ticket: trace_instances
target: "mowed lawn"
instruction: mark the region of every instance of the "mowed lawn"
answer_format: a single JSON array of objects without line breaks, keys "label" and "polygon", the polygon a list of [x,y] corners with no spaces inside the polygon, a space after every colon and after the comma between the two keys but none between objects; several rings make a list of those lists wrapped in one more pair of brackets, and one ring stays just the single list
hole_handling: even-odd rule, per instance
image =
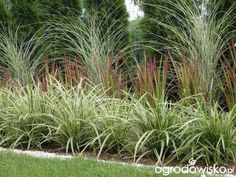
[{"label": "mowed lawn", "polygon": [[[154,168],[135,167],[127,165],[128,166],[114,164],[110,164],[81,158],[63,159],[53,159],[37,158],[24,155],[21,155],[10,152],[0,152],[0,177],[160,177],[161,175],[155,173]],[[202,176],[198,174],[194,175],[173,174],[168,176],[173,177],[191,177],[195,176],[200,177]]]}]

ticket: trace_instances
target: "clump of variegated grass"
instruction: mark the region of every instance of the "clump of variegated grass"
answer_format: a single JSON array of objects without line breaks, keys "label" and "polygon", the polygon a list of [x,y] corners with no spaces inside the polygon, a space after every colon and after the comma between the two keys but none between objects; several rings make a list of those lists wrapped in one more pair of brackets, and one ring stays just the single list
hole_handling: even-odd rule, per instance
[{"label": "clump of variegated grass", "polygon": [[193,109],[188,109],[186,116],[189,121],[188,121],[182,125],[185,125],[181,143],[176,150],[176,154],[182,161],[186,161],[191,158],[194,158],[198,160],[201,160],[208,164],[212,162],[220,164],[225,163],[230,163],[235,162],[236,158],[235,154],[236,152],[236,142],[235,144],[236,137],[235,122],[236,124],[235,107],[229,112],[225,112],[221,109],[217,103],[210,107],[203,104],[197,102]]},{"label": "clump of variegated grass", "polygon": [[50,124],[56,131],[51,140],[55,142],[65,149],[66,149],[66,152],[83,152],[84,150],[91,149],[96,151],[100,155],[102,151],[111,149],[115,152],[121,151],[126,145],[127,135],[125,132],[127,124],[127,120],[125,121],[123,114],[126,114],[126,104],[120,100],[110,97],[112,98],[107,97],[105,92],[103,91],[97,86],[92,87],[87,85],[84,89],[82,82],[77,86],[69,89],[59,84],[53,92],[58,93],[61,97],[50,104],[54,107],[54,112]]},{"label": "clump of variegated grass", "polygon": [[[144,95],[140,100],[136,100],[133,107],[134,111],[132,119],[132,128],[133,132],[137,137],[135,149],[134,154],[134,161],[138,162],[138,161],[144,157],[148,157],[156,160],[158,165],[162,165],[170,162],[174,159],[176,159],[175,151],[181,141],[183,123],[188,120],[186,120],[184,115],[185,109],[179,110],[177,106],[167,101],[160,100],[154,97],[151,105],[149,101]],[[142,104],[144,100],[147,104]]]},{"label": "clump of variegated grass", "polygon": [[132,105],[129,100],[124,99],[122,100],[114,98],[106,98],[100,108],[101,112],[100,116],[97,116],[93,123],[97,136],[90,142],[93,144],[92,146],[97,153],[98,151],[98,156],[100,156],[102,152],[105,152],[113,154],[117,154],[118,156],[122,156],[128,153],[131,155],[133,154],[133,149],[134,143],[132,139],[131,129],[132,125],[131,123]]},{"label": "clump of variegated grass", "polygon": [[[236,7],[235,3],[225,12],[219,16],[219,10],[221,5],[223,5],[224,1],[202,1],[206,8],[200,8],[191,1],[180,0],[175,2],[168,0],[164,2],[168,4],[168,7],[157,5],[147,4],[170,15],[171,19],[169,20],[151,19],[151,21],[164,28],[172,34],[173,34],[175,40],[166,40],[168,46],[175,56],[174,59],[176,63],[180,66],[176,68],[176,76],[180,86],[180,90],[179,91],[182,98],[201,93],[206,95],[205,96],[206,101],[212,101],[212,99],[216,100],[218,97],[218,87],[216,79],[219,75],[218,63],[221,55],[220,51],[225,48],[228,39],[233,37],[234,31],[230,29],[236,17],[232,14]],[[189,69],[189,72],[185,71]]]},{"label": "clump of variegated grass", "polygon": [[53,97],[49,97],[42,91],[40,87],[36,87],[32,88],[31,86],[23,87],[18,87],[9,89],[7,88],[1,88],[0,92],[1,97],[0,112],[0,135],[1,133],[0,146],[15,148],[40,148],[42,144],[46,141],[51,132],[51,128],[45,122],[50,116],[50,110],[47,104],[48,101],[53,101]]},{"label": "clump of variegated grass", "polygon": [[10,77],[12,81],[18,82],[21,84],[26,84],[33,83],[32,78],[39,68],[39,67],[44,61],[47,53],[50,46],[45,46],[44,44],[48,37],[45,35],[46,31],[39,30],[32,36],[22,37],[19,33],[22,27],[16,28],[18,29],[13,30],[9,27],[2,27],[0,31],[0,54],[1,78],[5,78],[8,81]]},{"label": "clump of variegated grass", "polygon": [[205,102],[199,102],[199,96],[195,98],[191,97],[185,99],[195,100],[195,104],[187,105],[186,107],[186,100],[181,100],[177,103],[161,102],[157,100],[155,106],[149,104],[149,101],[144,97],[146,101],[145,106],[139,99],[134,105],[134,112],[132,115],[132,125],[131,129],[133,132],[136,144],[134,154],[134,161],[138,161],[145,157],[148,157],[156,160],[159,165],[167,164],[174,161],[179,161],[180,163],[187,162],[191,157],[207,164],[212,163],[230,163],[235,162],[236,142],[235,144],[236,136],[235,126],[236,120],[235,111],[235,107],[229,112],[224,112],[217,103],[212,106],[206,105]]},{"label": "clump of variegated grass", "polygon": [[[120,99],[114,97],[108,96],[103,88],[82,81],[77,85],[73,87],[68,87],[62,84],[55,79],[51,78],[47,89],[45,92],[40,85],[17,87],[13,87],[10,89],[0,88],[0,146],[15,148],[41,148],[62,149],[66,152],[79,153],[86,151],[94,151],[100,157],[104,152],[114,154],[121,156],[128,154],[137,162],[144,157],[148,157],[156,160],[158,165],[170,162],[174,160],[186,161],[193,157],[208,162],[226,162],[235,161],[236,140],[235,121],[235,108],[228,112],[223,112],[217,104],[212,107],[200,102],[196,99],[195,104],[189,105],[183,104],[187,101],[183,100],[176,103],[172,103],[154,98],[151,103],[144,94],[139,100],[126,92],[127,97]],[[195,99],[191,97],[187,99]]]},{"label": "clump of variegated grass", "polygon": [[62,84],[55,79],[51,78],[48,82],[52,82],[48,86],[46,92],[40,84],[34,86],[20,87],[9,89],[2,88],[0,91],[1,98],[0,109],[0,145],[5,147],[20,148],[38,148],[51,147],[65,149],[65,151],[74,153],[86,150],[94,150],[100,156],[101,152],[106,151],[114,153],[128,151],[128,146],[129,142],[128,137],[130,125],[129,122],[129,114],[131,107],[128,101],[117,99],[113,97],[108,97],[106,93],[98,86],[92,86],[82,81],[77,85],[73,87],[68,87]]}]

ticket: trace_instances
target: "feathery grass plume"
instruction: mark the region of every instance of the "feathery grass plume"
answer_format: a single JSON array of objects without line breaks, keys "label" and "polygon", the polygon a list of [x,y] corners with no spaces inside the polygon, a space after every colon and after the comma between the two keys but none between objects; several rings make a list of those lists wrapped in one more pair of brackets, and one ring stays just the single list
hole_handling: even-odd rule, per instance
[{"label": "feathery grass plume", "polygon": [[[155,5],[150,5],[168,14],[178,22],[178,26],[170,21],[163,21],[156,19],[151,19],[152,21],[161,26],[175,35],[175,40],[167,40],[171,51],[178,60],[174,62],[180,62],[180,69],[178,66],[176,69],[178,79],[181,85],[180,90],[182,97],[189,96],[189,90],[193,91],[191,94],[203,93],[207,101],[211,101],[213,98],[217,100],[217,95],[216,91],[218,88],[215,80],[218,75],[219,71],[217,67],[220,57],[220,51],[226,46],[227,39],[232,38],[234,30],[228,31],[233,23],[236,17],[230,15],[236,10],[236,4],[232,5],[222,16],[218,17],[218,11],[224,2],[225,1],[203,1],[205,6],[202,8],[192,3],[192,1],[187,1],[183,0],[175,1],[167,0],[168,8],[166,7]],[[185,62],[190,70],[194,69],[195,73],[194,74],[195,79],[193,79],[190,72],[178,71],[181,70],[185,70],[183,64]],[[182,61],[183,51],[186,62]],[[190,81],[181,82],[186,79]],[[194,86],[195,88],[190,88],[190,86]],[[188,83],[192,82],[192,84]]]},{"label": "feathery grass plume", "polygon": [[41,33],[39,32],[28,39],[24,38],[20,38],[18,34],[21,29],[20,27],[15,30],[11,30],[10,28],[2,28],[0,31],[0,55],[1,63],[0,61],[1,69],[1,73],[5,73],[9,69],[12,81],[18,82],[22,84],[27,84],[32,83],[32,76],[34,76],[37,69],[44,61],[48,47],[43,46],[44,42],[48,39],[43,35],[45,34],[37,35]]},{"label": "feathery grass plume", "polygon": [[[98,21],[97,18],[96,13],[92,14],[86,14],[85,19],[71,18],[63,18],[61,22],[51,22],[52,32],[57,38],[59,43],[63,45],[63,50],[69,54],[74,55],[78,59],[80,63],[85,66],[87,73],[87,78],[96,84],[104,83],[105,75],[109,72],[105,71],[108,64],[112,61],[113,66],[117,64],[119,69],[119,73],[123,74],[125,72],[124,68],[128,58],[127,58],[132,52],[134,45],[127,45],[123,41],[121,44],[121,41],[127,33],[127,30],[122,29],[126,27],[121,25],[114,30],[113,23],[104,33],[103,27],[109,19],[109,14],[105,14],[103,18]],[[114,26],[116,23],[114,21]]]}]

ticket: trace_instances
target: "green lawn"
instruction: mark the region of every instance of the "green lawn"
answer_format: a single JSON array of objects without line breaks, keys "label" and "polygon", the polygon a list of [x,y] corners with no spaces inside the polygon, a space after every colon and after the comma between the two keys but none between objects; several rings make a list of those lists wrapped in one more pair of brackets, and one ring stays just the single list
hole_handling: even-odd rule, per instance
[{"label": "green lawn", "polygon": [[[121,165],[104,163],[91,160],[87,160],[80,158],[76,158],[64,160],[58,159],[41,159],[27,156],[23,155],[19,155],[9,152],[0,152],[0,177],[160,177],[160,175],[154,173],[154,169],[150,168],[140,168],[129,166],[125,166]],[[178,175],[174,174],[169,176],[174,177],[192,177],[194,176],[199,177],[202,175],[182,175],[184,174]]]}]

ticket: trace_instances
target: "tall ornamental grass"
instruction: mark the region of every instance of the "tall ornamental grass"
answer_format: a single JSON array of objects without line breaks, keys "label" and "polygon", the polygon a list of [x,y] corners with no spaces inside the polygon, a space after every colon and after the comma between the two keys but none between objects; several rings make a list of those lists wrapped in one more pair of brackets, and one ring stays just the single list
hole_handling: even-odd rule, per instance
[{"label": "tall ornamental grass", "polygon": [[[91,15],[87,13],[84,18],[78,20],[77,18],[64,18],[60,21],[52,22],[49,24],[51,27],[51,33],[55,35],[58,42],[63,45],[63,50],[76,57],[81,64],[86,67],[87,73],[87,78],[96,84],[99,84],[104,82],[106,72],[105,68],[109,63],[110,58],[113,63],[119,62],[120,64],[124,64],[126,56],[131,52],[128,49],[132,48],[128,44],[128,40],[126,44],[120,42],[127,34],[127,30],[121,30],[126,27],[121,25],[119,27],[114,29],[112,24],[105,33],[102,26],[107,24],[108,16],[97,21],[96,14]],[[116,22],[113,23],[116,25]]]},{"label": "tall ornamental grass", "polygon": [[[222,49],[223,51],[227,45],[227,41],[235,36],[235,31],[231,29],[236,17],[232,15],[235,10],[236,6],[234,3],[226,12],[219,14],[219,9],[224,3],[224,1],[203,1],[203,6],[206,8],[199,7],[191,1],[180,0],[175,2],[169,0],[165,3],[168,3],[168,7],[164,7],[160,5],[147,4],[170,15],[170,20],[151,19],[158,25],[160,25],[175,36],[173,40],[166,40],[168,48],[174,56],[172,57],[175,67],[175,75],[179,84],[179,92],[182,98],[201,93],[205,95],[205,100],[210,101],[219,97],[217,92],[219,88],[216,81],[217,78],[222,71],[218,67]],[[159,36],[160,40],[163,37]]]},{"label": "tall ornamental grass", "polygon": [[[32,36],[23,37],[19,34],[21,29],[20,27],[14,30],[13,31],[10,27],[6,28],[2,27],[0,31],[0,58],[1,76],[2,78],[7,77],[11,77],[11,80],[18,82],[22,84],[28,84],[33,82],[32,78],[35,74],[40,68],[39,67],[44,61],[46,57],[48,50],[49,46],[44,46],[44,44],[47,39],[46,35],[40,30]],[[9,76],[5,75],[9,72]]]}]

